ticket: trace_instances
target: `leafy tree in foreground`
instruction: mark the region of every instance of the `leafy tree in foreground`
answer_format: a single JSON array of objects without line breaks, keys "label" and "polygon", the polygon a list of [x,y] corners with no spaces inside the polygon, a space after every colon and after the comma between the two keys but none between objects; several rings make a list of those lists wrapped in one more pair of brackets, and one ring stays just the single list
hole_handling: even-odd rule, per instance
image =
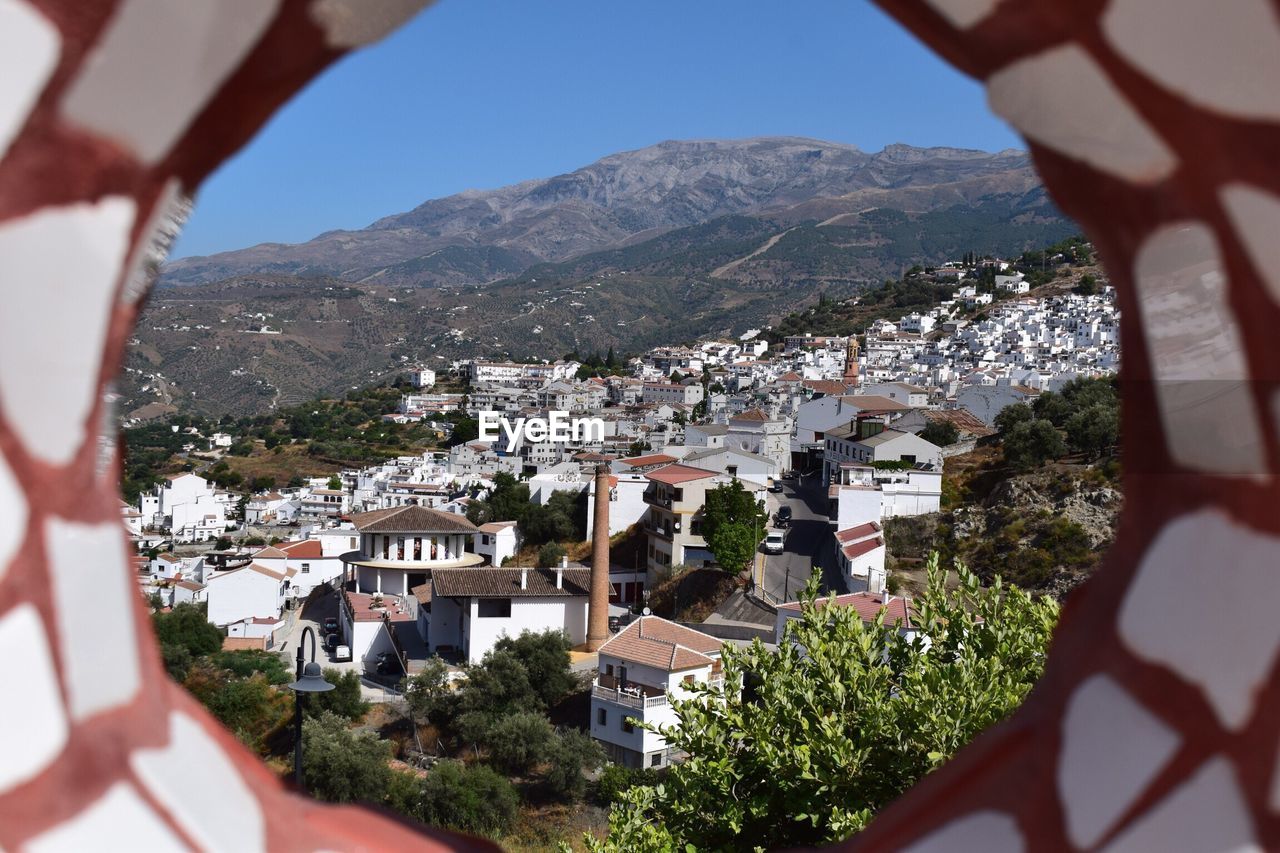
[{"label": "leafy tree in foreground", "polygon": [[816,578],[805,591],[800,618],[788,623],[786,639],[775,655],[757,641],[747,648],[724,647],[725,685],[739,684],[748,671],[758,677],[759,687],[750,702],[735,690],[702,686],[695,697],[673,703],[680,727],[663,731],[671,745],[690,754],[686,762],[673,766],[661,784],[632,786],[611,814],[608,840],[585,839],[597,851],[659,851],[694,846],[700,850],[776,849],[829,844],[863,829],[875,813],[1020,704],[1042,672],[1045,652],[1059,611],[1055,602],[1000,585],[982,588],[976,577],[957,564],[960,585],[949,592],[935,555],[929,560],[927,591],[915,601],[919,637],[908,640],[881,618],[866,626],[853,608],[833,608],[817,598]]}]

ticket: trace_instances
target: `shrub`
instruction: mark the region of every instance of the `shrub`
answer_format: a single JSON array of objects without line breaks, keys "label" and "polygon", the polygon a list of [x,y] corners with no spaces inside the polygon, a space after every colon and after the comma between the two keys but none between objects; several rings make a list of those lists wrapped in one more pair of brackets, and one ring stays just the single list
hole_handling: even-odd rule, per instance
[{"label": "shrub", "polygon": [[317,798],[333,802],[350,802],[357,801],[382,802],[392,777],[388,762],[390,745],[372,733],[357,734],[348,729],[346,719],[332,713],[325,713],[303,721],[304,778],[308,791]]},{"label": "shrub", "polygon": [[561,799],[578,800],[585,794],[587,783],[583,771],[598,768],[604,759],[603,750],[598,742],[580,730],[571,729],[558,735],[550,744],[549,755],[550,765],[544,778],[551,792]]},{"label": "shrub", "polygon": [[510,783],[488,767],[481,765],[466,767],[454,762],[439,763],[423,782],[414,815],[418,819],[430,824],[466,832],[495,835],[502,833],[510,827],[517,813],[520,798]]},{"label": "shrub", "polygon": [[222,630],[208,621],[206,604],[184,603],[176,605],[169,613],[156,613],[151,617],[159,643],[184,647],[193,658],[209,655],[221,649],[223,638]]},{"label": "shrub", "polygon": [[499,769],[509,774],[524,775],[548,758],[554,733],[549,721],[543,714],[534,712],[521,712],[499,718],[489,727],[484,739],[490,762]]},{"label": "shrub", "polygon": [[657,772],[648,768],[631,768],[617,764],[610,763],[605,765],[598,778],[595,787],[595,799],[601,805],[607,807],[618,801],[625,792],[635,785],[652,785],[657,783]]},{"label": "shrub", "polygon": [[326,711],[349,720],[358,720],[368,711],[369,705],[362,697],[360,676],[356,671],[327,668],[323,672],[325,680],[335,685],[335,689],[322,693],[313,693],[304,702],[305,714],[311,717],[319,717]]},{"label": "shrub", "polygon": [[551,568],[559,565],[560,561],[566,554],[565,549],[557,542],[547,542],[541,546],[538,553],[537,564],[539,568]]}]

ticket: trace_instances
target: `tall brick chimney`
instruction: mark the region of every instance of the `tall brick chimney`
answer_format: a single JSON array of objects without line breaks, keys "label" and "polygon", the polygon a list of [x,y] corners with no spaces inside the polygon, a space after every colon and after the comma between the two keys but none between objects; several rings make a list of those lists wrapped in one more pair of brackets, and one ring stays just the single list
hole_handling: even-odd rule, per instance
[{"label": "tall brick chimney", "polygon": [[609,639],[608,624],[608,603],[610,590],[609,573],[609,466],[603,463],[596,466],[592,552],[592,563],[587,628],[587,649],[592,652],[596,651]]}]

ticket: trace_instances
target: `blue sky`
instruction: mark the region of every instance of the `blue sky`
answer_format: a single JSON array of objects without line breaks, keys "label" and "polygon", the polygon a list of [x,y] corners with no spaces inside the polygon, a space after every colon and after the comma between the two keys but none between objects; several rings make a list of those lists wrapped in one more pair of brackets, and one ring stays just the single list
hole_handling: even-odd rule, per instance
[{"label": "blue sky", "polygon": [[173,256],[204,254],[272,241],[301,242],[329,229],[363,227],[378,218],[468,188],[490,188],[573,170],[606,155],[671,139],[796,135],[845,142],[873,151],[893,142],[992,149],[1022,146],[1016,136],[987,110],[980,87],[951,69],[866,0],[814,0],[793,4],[747,0],[648,0],[626,4],[598,0],[441,0],[391,37],[334,65],[276,115],[254,141],[207,181]]}]

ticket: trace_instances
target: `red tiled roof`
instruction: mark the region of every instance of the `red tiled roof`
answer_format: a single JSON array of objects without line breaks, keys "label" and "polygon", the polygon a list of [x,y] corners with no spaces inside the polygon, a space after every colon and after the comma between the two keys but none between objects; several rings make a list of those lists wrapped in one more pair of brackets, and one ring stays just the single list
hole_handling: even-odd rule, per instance
[{"label": "red tiled roof", "polygon": [[802,386],[822,394],[829,396],[836,396],[846,394],[850,387],[844,383],[832,380],[807,380],[802,382]]},{"label": "red tiled roof", "polygon": [[300,541],[279,544],[279,549],[287,553],[289,557],[296,558],[318,559],[323,557],[323,551],[322,544],[317,540],[302,540]]},{"label": "red tiled roof", "polygon": [[838,540],[843,544],[864,539],[876,533],[880,532],[881,528],[880,523],[871,521],[864,524],[838,531],[835,535]]},{"label": "red tiled roof", "polygon": [[842,395],[843,401],[852,405],[863,411],[893,412],[907,410],[911,407],[887,397],[879,395],[853,395]]},{"label": "red tiled roof", "polygon": [[515,521],[499,521],[497,522],[489,522],[484,524],[479,527],[479,531],[485,533],[495,534],[509,528],[513,527],[518,523]]},{"label": "red tiled roof", "polygon": [[352,515],[352,520],[358,530],[365,532],[386,533],[423,532],[474,533],[478,529],[463,516],[411,504],[403,506]]},{"label": "red tiled roof", "polygon": [[851,560],[864,555],[884,545],[884,541],[879,537],[843,545],[842,552],[846,558]]},{"label": "red tiled roof", "polygon": [[621,460],[622,464],[625,464],[631,467],[643,467],[653,465],[661,465],[673,463],[678,461],[676,457],[671,456],[664,454],[653,454],[649,455],[634,457]]},{"label": "red tiled roof", "polygon": [[761,422],[768,421],[769,417],[760,408],[757,407],[747,410],[737,415],[733,416],[731,420],[750,421],[756,421]]},{"label": "red tiled roof", "polygon": [[[835,606],[855,608],[864,622],[873,622],[881,609],[887,608],[886,624],[900,623],[904,626],[909,627],[914,624],[911,617],[911,600],[907,598],[891,596],[881,593],[858,592],[835,597]],[[792,612],[799,612],[801,608],[800,602],[793,602],[779,605],[777,609]],[[827,606],[831,600],[827,598],[820,598],[814,604],[819,608]]]},{"label": "red tiled roof", "polygon": [[712,656],[719,657],[722,642],[718,639],[655,616],[642,616],[609,640],[600,648],[599,653],[670,672],[710,665],[713,661]]},{"label": "red tiled roof", "polygon": [[681,464],[673,464],[647,473],[645,476],[650,480],[672,485],[716,476],[717,472],[710,471]]}]

